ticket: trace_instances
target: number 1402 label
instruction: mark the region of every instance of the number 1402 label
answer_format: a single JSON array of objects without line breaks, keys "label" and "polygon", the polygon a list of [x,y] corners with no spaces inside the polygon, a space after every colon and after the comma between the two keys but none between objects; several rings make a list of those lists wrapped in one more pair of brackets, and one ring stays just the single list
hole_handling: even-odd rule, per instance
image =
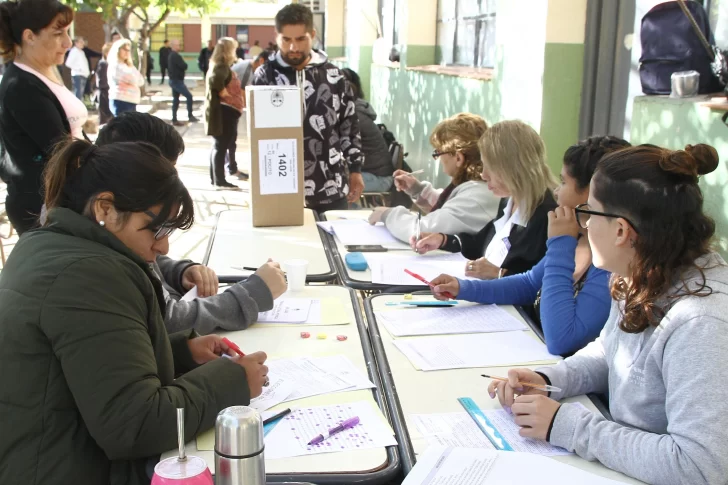
[{"label": "number 1402 label", "polygon": [[280,139],[278,140],[259,140],[259,155],[260,195],[298,193],[297,152],[296,139]]}]

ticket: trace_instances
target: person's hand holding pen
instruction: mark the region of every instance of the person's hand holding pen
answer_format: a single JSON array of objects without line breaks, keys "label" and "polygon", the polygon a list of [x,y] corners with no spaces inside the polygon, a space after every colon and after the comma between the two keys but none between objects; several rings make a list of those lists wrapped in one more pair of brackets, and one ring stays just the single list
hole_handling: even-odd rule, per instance
[{"label": "person's hand holding pen", "polygon": [[414,175],[417,173],[422,173],[422,170],[410,173],[400,169],[394,172],[393,175],[395,187],[398,191],[404,192],[411,196],[416,193],[422,190],[421,189],[422,184]]},{"label": "person's hand holding pen", "polygon": [[414,236],[410,239],[410,246],[419,254],[423,255],[427,253],[441,248],[444,243],[445,235],[440,233],[433,233],[421,232],[419,240],[416,240]]},{"label": "person's hand holding pen", "polygon": [[433,279],[430,283],[434,298],[438,300],[445,301],[456,298],[459,293],[459,281],[453,276],[443,274]]},{"label": "person's hand holding pen", "polygon": [[504,381],[499,379],[492,380],[488,387],[488,392],[491,398],[497,397],[505,410],[514,415],[514,422],[521,427],[519,434],[524,437],[530,437],[545,440],[552,422],[561,404],[548,397],[549,392],[533,386],[525,386],[521,383],[533,384],[545,388],[549,385],[541,375],[529,369],[521,368],[517,368],[508,370],[508,379]]}]

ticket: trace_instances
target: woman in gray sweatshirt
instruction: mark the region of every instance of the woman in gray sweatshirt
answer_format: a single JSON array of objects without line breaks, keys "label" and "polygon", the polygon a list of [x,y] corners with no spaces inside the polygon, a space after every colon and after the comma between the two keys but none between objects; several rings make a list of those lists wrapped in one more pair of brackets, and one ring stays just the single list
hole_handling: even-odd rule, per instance
[{"label": "woman in gray sweatshirt", "polygon": [[[174,260],[165,256],[159,256],[151,268],[163,284],[165,303],[164,325],[169,333],[192,329],[203,335],[211,333],[216,329],[231,330],[243,330],[257,321],[258,313],[273,309],[273,301],[286,291],[287,287],[284,275],[278,263],[270,261],[261,267],[245,281],[232,285],[223,293],[217,294],[218,282],[216,274],[210,268],[188,260]],[[113,119],[100,132],[95,144],[101,146],[111,143],[127,141],[148,142],[158,147],[164,156],[174,164],[185,148],[183,139],[175,129],[160,119],[145,113],[127,112]],[[181,297],[194,286],[198,286],[199,297],[191,301],[182,301]]]},{"label": "woman in gray sweatshirt", "polygon": [[[728,373],[728,271],[725,261],[710,248],[716,225],[703,211],[703,199],[697,177],[714,171],[718,164],[717,151],[708,145],[687,146],[685,150],[670,151],[647,144],[610,153],[601,161],[591,183],[588,205],[577,207],[572,223],[587,227],[595,266],[613,273],[611,292],[614,300],[610,316],[599,338],[582,350],[557,365],[536,370],[511,369],[508,383],[491,383],[489,389],[514,416],[523,436],[545,439],[590,460],[598,460],[606,466],[650,484],[725,484],[728,476],[728,388],[723,383]],[[612,421],[576,405],[558,403],[560,399],[592,392],[608,394]],[[518,382],[547,383],[562,389],[548,396],[542,391],[519,389]]]}]

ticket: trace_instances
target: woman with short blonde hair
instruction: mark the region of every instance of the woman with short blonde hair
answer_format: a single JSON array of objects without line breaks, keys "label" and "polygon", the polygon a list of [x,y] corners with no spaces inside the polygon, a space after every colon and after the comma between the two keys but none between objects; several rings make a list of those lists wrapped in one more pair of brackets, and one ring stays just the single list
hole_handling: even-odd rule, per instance
[{"label": "woman with short blonde hair", "polygon": [[241,83],[236,74],[231,68],[236,59],[237,41],[229,37],[223,37],[217,41],[211,57],[208,71],[206,77],[206,91],[205,118],[206,134],[215,138],[210,159],[210,171],[211,183],[218,189],[226,189],[239,190],[238,186],[227,181],[225,177],[225,163],[227,154],[231,169],[237,167],[235,156],[238,122],[243,110],[243,93]]},{"label": "woman with short blonde hair", "polygon": [[545,145],[536,131],[524,122],[516,120],[498,122],[489,128],[479,140],[478,145],[482,163],[482,178],[492,193],[501,198],[497,216],[476,234],[427,234],[419,241],[410,241],[414,248],[423,253],[436,249],[460,252],[470,260],[466,266],[466,275],[483,279],[499,278],[506,274],[523,273],[531,268],[545,256],[548,222],[547,214],[557,206],[553,193],[557,183],[546,162]]},{"label": "woman with short blonde hair", "polygon": [[401,170],[394,171],[395,187],[411,196],[420,209],[428,214],[421,217],[419,224],[417,214],[402,206],[391,208],[381,207],[374,210],[369,219],[369,223],[383,222],[392,235],[403,241],[408,241],[418,232],[475,233],[496,216],[498,201],[479,177],[482,165],[477,142],[489,127],[482,117],[469,113],[459,113],[438,123],[429,137],[434,150],[431,157],[441,163],[444,173],[451,177],[451,183],[444,189],[435,189],[430,182],[421,182],[413,175]]},{"label": "woman with short blonde hair", "polygon": [[107,74],[109,90],[110,109],[115,117],[126,111],[136,111],[136,106],[141,102],[141,88],[145,83],[144,77],[136,68],[133,63],[131,54],[132,44],[130,40],[121,38],[112,44],[107,57],[108,67]]}]

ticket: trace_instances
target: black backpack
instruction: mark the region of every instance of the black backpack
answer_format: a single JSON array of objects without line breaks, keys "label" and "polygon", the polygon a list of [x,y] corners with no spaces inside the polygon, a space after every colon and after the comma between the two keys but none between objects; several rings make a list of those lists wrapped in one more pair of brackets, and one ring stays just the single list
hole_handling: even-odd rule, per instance
[{"label": "black backpack", "polygon": [[[723,87],[713,73],[711,67],[712,58],[705,49],[689,20],[676,1],[670,1],[655,6],[643,17],[640,30],[642,52],[639,70],[643,93],[650,94],[666,95],[671,93],[671,76],[674,72],[694,70],[700,74],[699,93],[703,94],[723,91]],[[701,30],[711,45],[714,41],[707,15],[702,5],[695,1],[687,1],[686,5]]]}]

